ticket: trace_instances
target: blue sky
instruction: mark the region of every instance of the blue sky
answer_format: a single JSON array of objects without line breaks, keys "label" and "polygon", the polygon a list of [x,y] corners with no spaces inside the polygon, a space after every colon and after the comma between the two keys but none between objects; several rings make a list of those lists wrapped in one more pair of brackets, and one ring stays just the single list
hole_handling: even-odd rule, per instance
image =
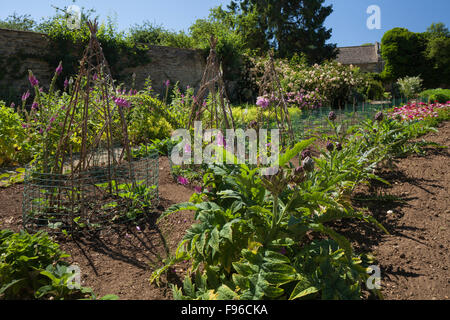
[{"label": "blue sky", "polygon": [[[404,27],[415,32],[423,32],[433,22],[443,22],[450,28],[450,0],[326,0],[326,4],[333,4],[334,11],[326,21],[326,26],[333,29],[333,36],[330,42],[336,43],[340,46],[351,46],[371,42],[380,41],[384,33],[393,27]],[[187,30],[196,19],[207,17],[210,8],[221,4],[225,6],[231,1],[227,0],[100,0],[79,0],[75,3],[81,7],[94,8],[103,20],[108,16],[116,16],[119,28],[124,31],[130,26],[148,20],[158,25],[162,25],[171,30]],[[62,7],[72,4],[72,0],[12,0],[0,0],[0,20],[15,12],[22,14],[29,14],[34,18],[38,20],[42,17],[52,16],[55,10],[52,6]],[[369,30],[366,26],[366,21],[370,15],[365,12],[370,5],[378,5],[381,10],[381,30]]]}]

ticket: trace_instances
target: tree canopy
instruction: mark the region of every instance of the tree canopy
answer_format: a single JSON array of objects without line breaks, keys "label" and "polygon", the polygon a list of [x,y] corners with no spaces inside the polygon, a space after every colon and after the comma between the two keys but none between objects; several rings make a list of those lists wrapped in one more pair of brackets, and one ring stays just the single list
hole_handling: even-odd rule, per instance
[{"label": "tree canopy", "polygon": [[288,58],[292,57],[296,53],[305,53],[310,63],[320,62],[326,59],[334,58],[336,54],[336,45],[326,43],[331,37],[332,29],[328,29],[323,26],[326,19],[333,11],[332,6],[324,6],[324,0],[232,0],[229,9],[241,19],[252,14],[252,23],[240,27],[247,42],[251,49],[265,51],[270,48],[274,48],[279,57]]}]

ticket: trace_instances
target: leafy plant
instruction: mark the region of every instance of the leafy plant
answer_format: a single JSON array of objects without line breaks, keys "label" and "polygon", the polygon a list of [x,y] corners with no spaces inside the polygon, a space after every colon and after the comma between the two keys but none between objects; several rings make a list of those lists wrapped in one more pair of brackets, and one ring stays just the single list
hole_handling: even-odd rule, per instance
[{"label": "leafy plant", "polygon": [[[91,289],[78,286],[73,287],[69,286],[73,277],[73,273],[69,271],[68,265],[63,259],[70,256],[60,250],[59,245],[51,240],[47,234],[41,232],[34,234],[30,234],[24,231],[19,233],[15,233],[9,230],[0,230],[0,299],[76,299],[85,298],[94,299],[96,298]],[[113,298],[115,297],[109,296],[105,298]]]},{"label": "leafy plant", "polygon": [[419,77],[415,77],[406,77],[399,79],[398,78],[397,84],[399,87],[401,92],[407,99],[416,97],[421,90],[423,80]]},{"label": "leafy plant", "polygon": [[29,145],[29,138],[27,137],[27,133],[24,126],[26,126],[20,117],[12,108],[6,107],[2,101],[0,101],[0,166],[5,165],[10,165],[14,163],[21,163],[30,158]]},{"label": "leafy plant", "polygon": [[[166,265],[153,273],[151,281],[159,281],[159,277],[176,263],[185,260],[192,260],[192,271],[197,279],[195,288],[190,279],[185,279],[183,290],[174,286],[174,296],[183,299],[210,299],[214,298],[243,299],[298,298],[317,293],[323,297],[354,298],[359,294],[359,284],[366,278],[365,267],[358,267],[358,257],[354,255],[349,240],[326,225],[331,221],[351,218],[373,223],[385,230],[374,218],[355,211],[339,195],[339,177],[325,186],[320,183],[315,183],[315,178],[321,170],[315,170],[309,165],[304,164],[303,169],[292,168],[291,160],[313,143],[314,139],[301,141],[279,158],[279,173],[268,177],[261,176],[261,168],[250,168],[244,164],[234,165],[212,165],[204,178],[204,193],[194,195],[190,203],[174,205],[160,219],[182,210],[195,210],[195,220],[200,221],[188,230],[175,255],[166,260]],[[332,281],[319,283],[311,277],[305,266],[293,264],[296,256],[312,246],[305,236],[310,232],[317,232],[333,239],[335,243],[328,259],[334,263],[333,268],[337,270],[353,270],[352,277],[339,273],[334,274],[343,284],[336,289]],[[316,263],[318,269],[321,265],[321,259],[310,259]]]}]

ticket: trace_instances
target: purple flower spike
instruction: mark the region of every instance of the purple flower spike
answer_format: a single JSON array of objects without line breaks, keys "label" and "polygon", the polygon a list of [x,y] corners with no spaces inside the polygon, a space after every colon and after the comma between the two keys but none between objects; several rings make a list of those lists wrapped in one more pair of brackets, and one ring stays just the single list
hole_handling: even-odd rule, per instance
[{"label": "purple flower spike", "polygon": [[62,64],[60,61],[60,63],[56,69],[55,72],[58,74],[56,75],[60,75],[61,74],[63,70]]},{"label": "purple flower spike", "polygon": [[30,75],[29,78],[29,79],[31,86],[33,86],[34,87],[39,85],[39,81],[37,79],[34,75]]},{"label": "purple flower spike", "polygon": [[120,107],[129,107],[131,106],[130,102],[129,102],[126,100],[122,98],[117,98],[113,101]]},{"label": "purple flower spike", "polygon": [[29,98],[30,94],[29,90],[27,90],[27,92],[23,94],[22,99],[22,101],[25,101]]},{"label": "purple flower spike", "polygon": [[34,110],[38,108],[38,103],[37,102],[33,102],[32,106],[31,107],[32,110]]},{"label": "purple flower spike", "polygon": [[64,89],[66,89],[69,85],[69,81],[66,79],[65,78],[64,85]]},{"label": "purple flower spike", "polygon": [[168,80],[164,82],[164,85],[167,87],[171,86],[170,85],[170,80]]}]

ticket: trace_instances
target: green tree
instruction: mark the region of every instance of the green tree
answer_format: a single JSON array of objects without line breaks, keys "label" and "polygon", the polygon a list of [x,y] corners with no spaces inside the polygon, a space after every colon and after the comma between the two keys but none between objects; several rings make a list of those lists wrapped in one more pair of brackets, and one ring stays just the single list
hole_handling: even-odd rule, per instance
[{"label": "green tree", "polygon": [[252,39],[249,42],[250,48],[264,51],[268,48],[275,48],[278,56],[285,58],[290,58],[296,53],[305,53],[310,63],[320,62],[324,60],[334,58],[336,54],[336,44],[325,44],[331,37],[332,29],[326,29],[323,25],[326,19],[332,12],[332,5],[324,6],[324,0],[238,0],[230,2],[229,9],[241,18],[249,15],[253,15],[251,20],[253,23],[242,29],[245,30],[244,39]]},{"label": "green tree", "polygon": [[382,57],[386,63],[383,73],[383,77],[390,80],[395,80],[407,76],[422,76],[424,79],[429,73],[425,53],[427,42],[426,37],[422,34],[410,32],[408,29],[402,28],[395,28],[388,31],[383,36],[381,44],[382,52],[381,51]]},{"label": "green tree", "polygon": [[450,73],[450,30],[442,23],[434,23],[426,29],[428,30],[424,33],[428,40],[426,51],[426,56],[430,62],[430,66],[432,67],[433,74],[433,78],[435,86],[444,86],[449,85]]},{"label": "green tree", "polygon": [[30,31],[34,31],[37,25],[35,20],[32,19],[31,16],[26,14],[22,15],[18,15],[14,12],[13,14],[8,16],[5,20],[0,20],[0,28],[15,30]]},{"label": "green tree", "polygon": [[438,23],[432,23],[430,27],[428,27],[426,33],[429,37],[434,38],[450,37],[450,32],[448,28],[446,27],[444,23],[440,22]]}]

